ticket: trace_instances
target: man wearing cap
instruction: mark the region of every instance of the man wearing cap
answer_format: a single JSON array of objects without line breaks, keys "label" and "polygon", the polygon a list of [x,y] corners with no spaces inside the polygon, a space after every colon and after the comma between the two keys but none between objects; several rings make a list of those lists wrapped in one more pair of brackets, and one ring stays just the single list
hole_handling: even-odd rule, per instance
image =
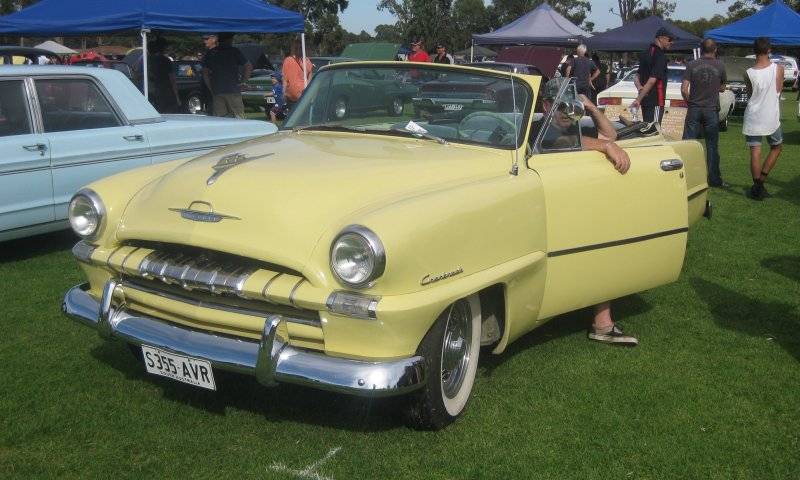
[{"label": "man wearing cap", "polygon": [[447,53],[444,45],[440,43],[436,47],[436,54],[432,60],[433,63],[444,64],[452,64],[453,60],[451,56]]},{"label": "man wearing cap", "polygon": [[408,56],[408,61],[413,62],[417,62],[426,63],[431,61],[429,56],[425,50],[423,42],[421,38],[417,38],[412,41],[412,53]]},{"label": "man wearing cap", "polygon": [[[206,82],[201,79],[201,110],[207,113],[211,113],[212,107],[212,101],[213,97],[208,86],[207,86]],[[205,59],[211,50],[217,46],[218,42],[216,34],[204,34],[202,37],[205,49],[202,55],[201,60]]]},{"label": "man wearing cap", "polygon": [[[219,116],[244,118],[244,107],[241,95],[240,84],[249,80],[252,70],[252,66],[238,49],[232,46],[233,33],[221,33],[217,35],[219,45],[209,51],[203,60],[203,79],[213,96],[213,115]],[[244,67],[243,77],[240,81],[239,67]]]},{"label": "man wearing cap", "polygon": [[643,120],[647,122],[661,122],[663,116],[666,96],[667,80],[667,60],[664,52],[670,48],[674,37],[668,30],[662,27],[656,33],[655,40],[645,51],[640,54],[639,60],[638,79],[641,85],[638,96],[631,104],[629,108],[633,109],[641,106]]}]

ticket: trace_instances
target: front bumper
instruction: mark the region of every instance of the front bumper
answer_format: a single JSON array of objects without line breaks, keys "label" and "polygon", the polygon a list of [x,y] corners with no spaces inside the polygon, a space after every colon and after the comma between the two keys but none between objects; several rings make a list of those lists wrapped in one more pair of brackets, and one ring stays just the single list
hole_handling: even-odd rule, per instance
[{"label": "front bumper", "polygon": [[99,302],[87,293],[88,284],[79,285],[68,290],[61,307],[66,315],[98,331],[104,339],[114,338],[136,345],[147,345],[179,354],[208,360],[214,368],[255,376],[258,382],[266,386],[272,386],[278,383],[290,383],[349,394],[373,397],[401,395],[421,387],[426,378],[424,357],[417,356],[395,360],[373,362],[333,357],[292,347],[286,341],[286,322],[279,314],[266,317],[261,341],[252,341],[188,328],[126,310],[124,300],[120,300],[117,281],[111,280],[105,285],[102,298]]}]

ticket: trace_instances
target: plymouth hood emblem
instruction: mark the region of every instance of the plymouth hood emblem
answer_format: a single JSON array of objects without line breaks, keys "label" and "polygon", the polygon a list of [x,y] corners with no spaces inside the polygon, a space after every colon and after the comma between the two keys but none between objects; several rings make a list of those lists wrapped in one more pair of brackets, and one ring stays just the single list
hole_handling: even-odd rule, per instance
[{"label": "plymouth hood emblem", "polygon": [[[222,214],[214,212],[213,207],[210,203],[201,201],[195,201],[190,204],[188,208],[168,208],[171,211],[179,212],[182,218],[193,221],[209,223],[217,223],[224,219],[240,220],[240,218],[234,216]],[[194,206],[205,207],[201,209],[193,208]]]},{"label": "plymouth hood emblem", "polygon": [[273,155],[273,153],[268,153],[261,155],[250,157],[241,153],[233,153],[221,157],[218,161],[212,168],[214,172],[207,180],[207,185],[211,185],[215,183],[218,178],[224,173],[230,169],[238,165],[254,160]]}]

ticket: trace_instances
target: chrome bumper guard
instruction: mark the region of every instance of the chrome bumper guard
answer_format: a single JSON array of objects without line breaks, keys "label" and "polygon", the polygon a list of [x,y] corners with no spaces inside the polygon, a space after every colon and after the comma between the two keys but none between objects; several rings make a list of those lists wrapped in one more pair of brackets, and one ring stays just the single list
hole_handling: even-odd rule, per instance
[{"label": "chrome bumper guard", "polygon": [[278,315],[271,315],[266,318],[260,341],[251,341],[188,328],[126,310],[120,294],[119,283],[112,279],[105,286],[100,303],[87,293],[88,284],[79,285],[69,290],[65,296],[62,307],[65,314],[81,323],[97,330],[104,339],[116,338],[135,345],[146,345],[179,354],[207,360],[217,369],[231,371],[255,376],[258,382],[266,386],[273,386],[279,383],[288,383],[361,396],[375,397],[401,395],[421,387],[426,378],[424,359],[419,356],[389,361],[373,362],[339,358],[295,348],[287,344],[286,321]]}]

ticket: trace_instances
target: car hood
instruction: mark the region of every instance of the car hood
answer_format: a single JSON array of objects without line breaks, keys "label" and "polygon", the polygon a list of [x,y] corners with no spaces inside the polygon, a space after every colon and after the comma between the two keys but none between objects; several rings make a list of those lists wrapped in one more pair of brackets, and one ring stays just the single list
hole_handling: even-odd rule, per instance
[{"label": "car hood", "polygon": [[[143,188],[129,203],[117,230],[117,241],[141,240],[190,245],[222,251],[277,264],[302,272],[317,243],[327,233],[329,237],[348,224],[358,222],[360,215],[386,206],[403,198],[452,187],[467,182],[507,174],[511,159],[510,151],[455,144],[441,145],[433,141],[373,135],[326,132],[281,132],[228,147],[187,162]],[[222,157],[231,154],[246,155],[247,160],[223,172],[209,185],[209,178],[216,172],[213,168]],[[183,219],[181,208],[225,216],[215,222]]]}]

